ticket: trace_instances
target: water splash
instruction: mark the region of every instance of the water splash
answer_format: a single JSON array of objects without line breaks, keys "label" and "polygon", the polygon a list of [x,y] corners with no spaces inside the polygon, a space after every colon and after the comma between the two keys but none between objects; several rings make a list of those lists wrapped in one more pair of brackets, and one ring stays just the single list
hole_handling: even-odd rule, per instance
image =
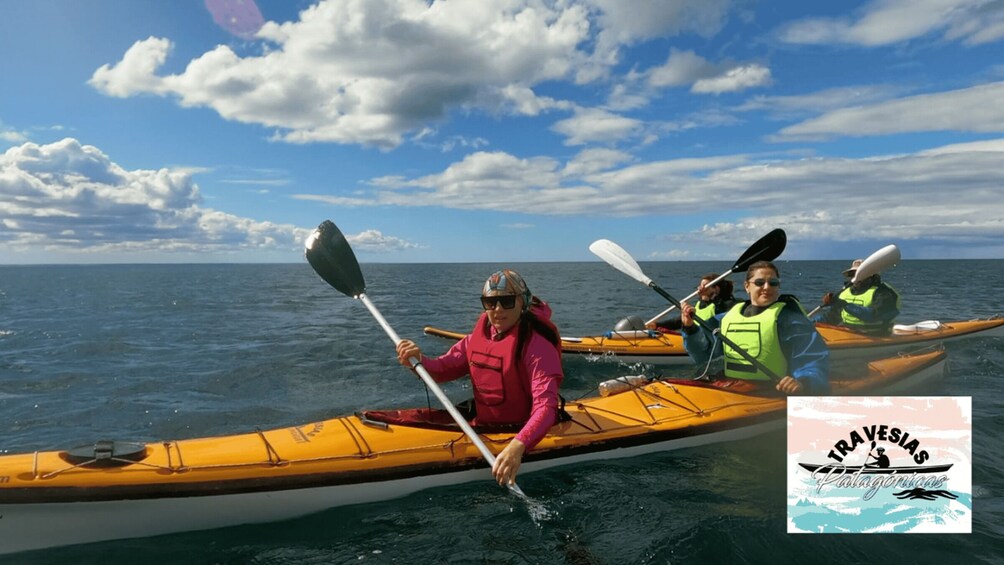
[{"label": "water splash", "polygon": [[538,528],[542,528],[543,522],[550,522],[556,520],[559,516],[557,511],[550,509],[543,500],[532,498],[527,495],[516,485],[510,486],[510,492],[522,500],[531,519]]}]

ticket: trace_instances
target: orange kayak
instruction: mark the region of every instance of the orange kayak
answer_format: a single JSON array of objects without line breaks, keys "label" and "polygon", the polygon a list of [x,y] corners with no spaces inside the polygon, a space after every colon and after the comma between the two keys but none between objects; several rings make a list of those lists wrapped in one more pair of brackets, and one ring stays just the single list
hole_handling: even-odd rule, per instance
[{"label": "orange kayak", "polygon": [[[841,360],[866,357],[873,358],[886,354],[894,354],[910,347],[931,345],[954,339],[975,336],[1004,336],[1004,317],[947,322],[929,321],[911,325],[897,325],[892,335],[885,337],[866,336],[840,327],[818,323],[817,328],[829,347],[834,359]],[[671,364],[693,364],[683,346],[682,336],[674,333],[662,333],[654,331],[629,331],[625,332],[608,332],[604,335],[585,337],[562,337],[562,350],[564,354],[606,357],[625,363]],[[465,334],[426,326],[423,331],[428,335],[455,341],[462,339]]]},{"label": "orange kayak", "polygon": [[[470,481],[485,481],[485,488],[497,488],[479,451],[460,430],[376,421],[364,413],[290,427],[235,435],[146,443],[102,442],[79,449],[0,455],[0,554],[57,546],[287,519],[338,506],[390,499],[426,488]],[[554,426],[536,448],[525,456],[520,475],[556,466],[743,439],[785,426],[785,398],[742,394],[691,381],[654,381],[618,394],[584,398],[565,406],[572,419]],[[834,394],[895,394],[942,375],[946,355],[941,348],[864,363],[833,379]],[[493,452],[500,452],[514,434],[478,432]]]}]

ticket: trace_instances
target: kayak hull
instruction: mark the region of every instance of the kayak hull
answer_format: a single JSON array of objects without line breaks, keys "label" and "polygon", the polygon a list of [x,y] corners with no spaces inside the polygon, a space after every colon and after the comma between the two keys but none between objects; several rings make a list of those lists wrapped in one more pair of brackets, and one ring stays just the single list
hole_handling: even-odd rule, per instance
[{"label": "kayak hull", "polygon": [[818,472],[824,474],[830,473],[835,474],[916,474],[940,473],[947,472],[952,466],[952,464],[929,466],[901,467],[886,467],[886,468],[862,466],[847,466],[827,464],[815,464],[799,463],[800,466],[811,472]]},{"label": "kayak hull", "polygon": [[[4,517],[0,555],[44,548],[212,529],[244,524],[265,523],[300,517],[337,507],[396,499],[426,489],[478,481],[488,482],[493,480],[487,466],[435,475],[372,482],[248,493],[171,498],[128,499],[92,502],[63,502],[9,506],[0,504]],[[785,427],[782,419],[719,432],[554,459],[526,462],[521,467],[521,475],[561,465],[637,456],[671,450],[746,439]]]},{"label": "kayak hull", "polygon": [[[140,461],[122,461],[100,469],[67,459],[67,452],[55,451],[0,456],[0,554],[80,543],[181,532],[293,518],[333,507],[397,498],[427,488],[473,481],[492,481],[490,471],[474,445],[460,431],[393,425],[372,426],[356,415],[291,427],[239,435],[181,440],[147,444]],[[520,476],[551,467],[740,440],[785,427],[785,398],[744,395],[702,384],[655,381],[640,388],[607,397],[584,398],[566,405],[573,421],[558,423],[524,460]],[[885,393],[941,376],[946,356],[941,349],[873,362],[847,378],[833,382],[836,395]],[[481,438],[496,453],[511,439],[513,433],[486,433]]]},{"label": "kayak hull", "polygon": [[[838,362],[877,358],[887,355],[893,355],[908,348],[928,346],[968,337],[1004,337],[1004,316],[992,318],[946,322],[938,322],[932,327],[927,327],[923,323],[912,326],[902,326],[903,330],[886,337],[865,336],[843,328],[826,324],[818,324],[817,328],[830,349],[832,359]],[[602,358],[607,357],[614,361],[625,363],[644,363],[656,365],[693,365],[683,346],[682,335],[671,333],[662,334],[655,332],[629,332],[607,336],[569,337],[563,338],[562,353],[568,355],[579,355]],[[423,331],[429,335],[453,341],[461,340],[465,334],[426,326]]]}]

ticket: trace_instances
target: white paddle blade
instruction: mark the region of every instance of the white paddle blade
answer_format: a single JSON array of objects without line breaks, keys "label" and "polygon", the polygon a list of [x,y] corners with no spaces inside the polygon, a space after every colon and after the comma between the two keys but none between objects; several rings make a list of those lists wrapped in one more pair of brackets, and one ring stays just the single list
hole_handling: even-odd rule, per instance
[{"label": "white paddle blade", "polygon": [[863,261],[857,269],[851,282],[857,282],[865,279],[883,271],[899,262],[901,258],[901,253],[896,245],[891,244],[875,252]]},{"label": "white paddle blade", "polygon": [[601,239],[593,242],[589,247],[589,250],[616,269],[647,286],[651,285],[652,279],[646,276],[638,264],[631,255],[617,244],[607,239]]}]

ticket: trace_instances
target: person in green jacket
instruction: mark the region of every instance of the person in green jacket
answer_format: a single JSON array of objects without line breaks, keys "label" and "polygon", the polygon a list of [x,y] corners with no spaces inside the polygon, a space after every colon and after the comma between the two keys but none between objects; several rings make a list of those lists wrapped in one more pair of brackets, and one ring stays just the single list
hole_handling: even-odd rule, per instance
[{"label": "person in green jacket", "polygon": [[[737,300],[733,295],[734,287],[731,280],[723,279],[713,284],[709,284],[720,276],[715,273],[708,273],[701,278],[697,288],[699,301],[694,306],[696,315],[703,320],[708,320],[719,314],[726,312],[736,304]],[[652,329],[664,333],[677,332],[683,327],[679,316],[660,320],[646,324],[646,329]]]},{"label": "person in green jacket", "polygon": [[[808,320],[802,307],[794,296],[780,293],[781,281],[778,268],[773,262],[760,261],[750,265],[743,285],[750,297],[748,301],[737,303],[733,308],[706,321],[709,331],[695,322],[695,307],[684,303],[681,313],[685,348],[695,363],[702,365],[722,354],[724,361],[724,383],[738,381],[755,390],[766,391],[767,387],[788,395],[795,394],[823,395],[830,393],[829,372],[829,350],[813,324]],[[730,346],[725,346],[713,331],[718,331],[781,378],[777,383],[771,382],[770,376],[747,360]]]},{"label": "person in green jacket", "polygon": [[857,259],[843,274],[846,280],[844,288],[838,293],[828,292],[822,298],[823,307],[812,318],[812,322],[821,322],[844,327],[865,335],[890,335],[894,322],[900,311],[900,295],[893,287],[881,281],[880,275],[876,274],[864,279],[851,283],[856,272],[863,260]]}]

